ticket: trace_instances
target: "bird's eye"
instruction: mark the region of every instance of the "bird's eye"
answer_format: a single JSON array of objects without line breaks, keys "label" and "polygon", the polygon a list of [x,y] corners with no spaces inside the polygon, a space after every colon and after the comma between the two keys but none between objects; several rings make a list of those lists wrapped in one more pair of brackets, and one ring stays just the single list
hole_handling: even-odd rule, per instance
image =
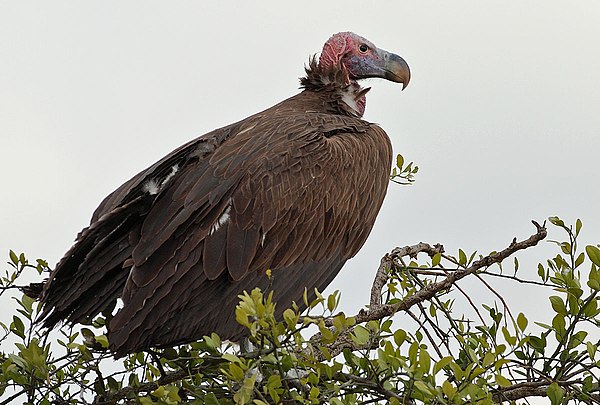
[{"label": "bird's eye", "polygon": [[366,53],[369,49],[369,47],[365,44],[361,44],[359,47],[359,51],[362,53]]}]

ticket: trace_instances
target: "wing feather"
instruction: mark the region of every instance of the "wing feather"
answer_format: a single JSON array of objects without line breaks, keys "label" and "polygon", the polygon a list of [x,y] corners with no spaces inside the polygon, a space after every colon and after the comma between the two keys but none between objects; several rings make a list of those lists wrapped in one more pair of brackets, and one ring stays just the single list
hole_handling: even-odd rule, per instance
[{"label": "wing feather", "polygon": [[[110,347],[121,355],[135,350],[189,341],[215,331],[225,339],[238,339],[244,332],[234,319],[237,297],[243,290],[273,287],[279,315],[294,300],[301,306],[302,291],[325,288],[343,265],[361,247],[370,231],[385,194],[391,159],[389,140],[379,127],[355,118],[319,112],[320,100],[307,112],[291,99],[264,112],[201,137],[181,147],[119,188],[105,200],[95,212],[90,227],[74,246],[71,266],[59,264],[57,280],[73,279],[65,290],[71,301],[62,304],[55,298],[49,299],[50,306],[65,308],[80,319],[103,310],[120,295],[125,305],[114,317],[109,326]],[[93,288],[100,294],[76,312],[75,308]],[[144,186],[149,180],[161,185],[154,196],[144,192]],[[267,269],[274,270],[272,280],[265,275]],[[92,266],[104,269],[99,274]]]}]

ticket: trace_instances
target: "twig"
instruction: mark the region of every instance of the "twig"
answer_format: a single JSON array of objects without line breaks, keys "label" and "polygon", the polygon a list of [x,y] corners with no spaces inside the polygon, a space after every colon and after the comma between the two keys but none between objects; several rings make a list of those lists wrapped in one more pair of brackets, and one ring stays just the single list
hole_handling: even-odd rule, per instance
[{"label": "twig", "polygon": [[476,313],[476,314],[482,323],[482,325],[486,326],[487,328],[487,325],[479,310],[471,298],[457,283],[455,286],[462,295],[466,298],[470,305]]},{"label": "twig", "polygon": [[416,257],[418,253],[425,252],[432,258],[437,253],[443,253],[444,249],[442,245],[437,244],[433,246],[422,242],[416,245],[407,246],[400,248],[396,248],[382,258],[371,289],[370,306],[377,306],[381,304],[381,292],[386,283],[389,278],[389,271],[393,264],[395,259],[397,259],[408,256],[409,257]]},{"label": "twig", "polygon": [[[409,310],[407,312],[420,327],[420,328],[426,335],[431,343],[433,348],[436,352],[441,360],[443,356],[444,357],[440,350],[439,350],[438,346],[426,327],[421,321],[413,312]],[[428,320],[427,316],[426,319]]]},{"label": "twig", "polygon": [[515,281],[521,284],[528,284],[546,287],[552,287],[552,285],[545,283],[535,281],[531,280],[522,279],[514,276],[495,273],[487,272],[488,271],[483,271],[479,273],[477,273],[481,276],[488,276],[507,279]]},{"label": "twig", "polygon": [[505,309],[513,322],[516,322],[515,319],[510,310],[510,308],[504,298],[488,283],[478,274],[474,275],[497,297],[502,303]]},{"label": "twig", "polygon": [[482,269],[502,261],[516,252],[534,246],[546,237],[547,231],[544,226],[532,221],[538,231],[525,240],[519,242],[514,241],[505,249],[499,252],[493,253],[476,261],[470,266],[464,269],[461,269],[449,274],[444,280],[429,284],[419,291],[399,302],[394,304],[386,304],[365,310],[361,310],[355,318],[357,323],[362,323],[387,317],[392,315],[398,312],[407,310],[416,304],[430,299],[440,292],[448,289],[459,280]]},{"label": "twig", "polygon": [[400,400],[404,404],[414,404],[414,402],[393,391],[384,388],[378,384],[373,381],[369,379],[350,374],[340,372],[334,373],[334,378],[339,381],[346,382],[351,382],[359,384],[375,390],[386,398],[395,398]]}]

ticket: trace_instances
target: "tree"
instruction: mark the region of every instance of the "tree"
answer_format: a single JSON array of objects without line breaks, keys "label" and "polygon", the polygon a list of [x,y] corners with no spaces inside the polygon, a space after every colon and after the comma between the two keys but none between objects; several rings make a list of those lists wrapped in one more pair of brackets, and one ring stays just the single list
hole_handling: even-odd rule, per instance
[{"label": "tree", "polygon": [[[120,403],[162,404],[298,403],[487,404],[516,401],[536,396],[547,397],[552,404],[581,403],[600,403],[600,363],[597,352],[598,344],[600,273],[600,249],[592,244],[580,249],[577,242],[582,226],[580,219],[571,227],[555,216],[548,222],[565,235],[564,241],[555,241],[559,253],[538,265],[536,270],[521,270],[517,258],[512,259],[510,272],[503,271],[508,259],[521,250],[531,249],[547,236],[545,224],[534,223],[534,234],[488,255],[460,251],[455,255],[447,254],[442,245],[419,244],[394,249],[381,259],[372,288],[370,303],[353,317],[337,311],[340,293],[324,296],[319,293],[306,314],[299,313],[296,306],[285,310],[283,320],[276,320],[270,292],[256,289],[243,295],[235,313],[238,321],[250,330],[249,346],[242,348],[222,341],[214,334],[192,344],[130,355],[118,361],[113,360],[103,330],[105,315],[84,328],[63,328],[50,338],[34,321],[40,305],[26,295],[16,297],[17,306],[11,320],[2,326],[0,402],[113,404]],[[548,290],[551,295],[545,305],[552,315],[551,323],[536,322],[528,315],[510,312],[508,293],[492,287],[492,279],[528,284],[531,288]],[[48,265],[42,259],[31,265],[24,254],[10,252],[9,269],[1,280],[2,294],[19,292],[18,282],[24,271],[48,272]],[[492,302],[476,303],[456,282],[468,278],[475,279],[491,292]],[[392,180],[410,184],[417,169],[399,156]],[[458,299],[470,306],[473,317],[455,309]]]}]

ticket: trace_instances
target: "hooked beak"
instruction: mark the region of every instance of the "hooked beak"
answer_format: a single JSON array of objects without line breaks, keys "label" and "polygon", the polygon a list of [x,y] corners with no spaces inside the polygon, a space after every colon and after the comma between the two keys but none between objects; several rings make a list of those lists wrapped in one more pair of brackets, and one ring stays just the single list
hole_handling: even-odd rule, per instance
[{"label": "hooked beak", "polygon": [[398,55],[381,50],[380,53],[382,57],[382,65],[380,66],[384,73],[383,78],[395,82],[403,84],[402,89],[406,88],[410,80],[410,70],[408,65],[404,59]]}]

